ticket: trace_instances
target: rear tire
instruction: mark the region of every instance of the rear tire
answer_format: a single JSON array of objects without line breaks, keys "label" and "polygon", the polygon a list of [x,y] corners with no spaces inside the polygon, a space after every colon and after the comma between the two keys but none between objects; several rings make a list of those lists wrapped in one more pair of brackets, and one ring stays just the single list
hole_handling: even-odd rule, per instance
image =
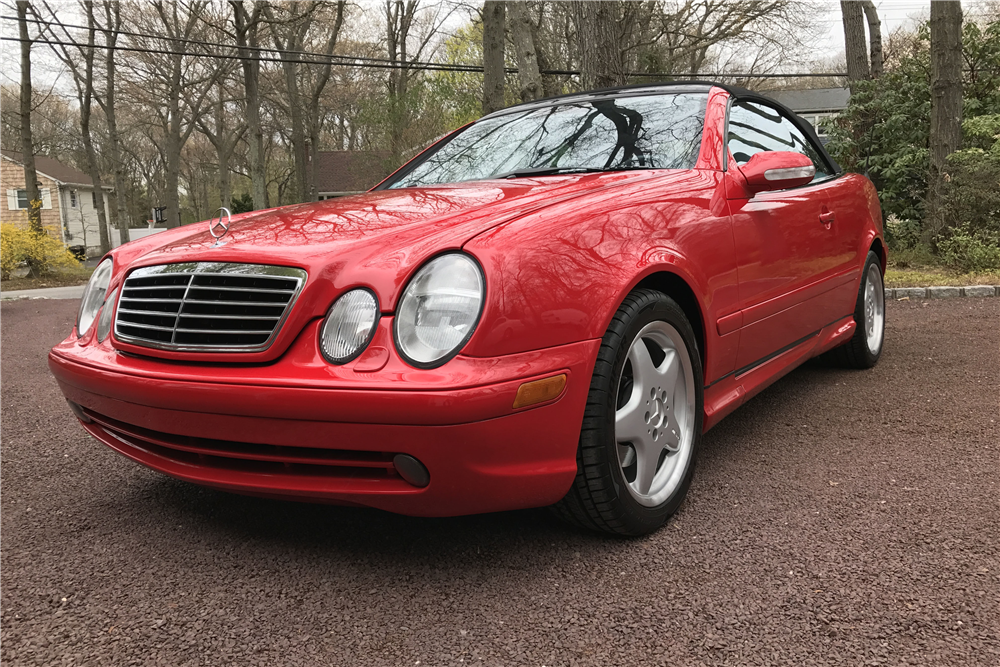
[{"label": "rear tire", "polygon": [[880,358],[884,343],[885,317],[884,286],[880,259],[875,253],[870,251],[865,262],[854,314],[854,319],[857,325],[853,336],[847,343],[832,350],[826,354],[828,360],[839,366],[858,369],[873,368]]},{"label": "rear tire", "polygon": [[637,536],[656,531],[679,508],[691,483],[703,422],[703,384],[701,363],[694,332],[682,309],[670,298],[655,290],[639,289],[627,295],[604,335],[593,374],[577,454],[577,476],[567,495],[552,508],[559,517],[578,526],[618,535]]}]

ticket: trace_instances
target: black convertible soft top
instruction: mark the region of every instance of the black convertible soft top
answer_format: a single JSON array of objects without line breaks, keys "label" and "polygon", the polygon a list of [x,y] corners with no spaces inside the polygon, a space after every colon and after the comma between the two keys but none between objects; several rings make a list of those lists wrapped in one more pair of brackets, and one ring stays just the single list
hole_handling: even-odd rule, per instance
[{"label": "black convertible soft top", "polygon": [[497,111],[483,117],[488,118],[518,111],[544,107],[564,103],[580,102],[620,96],[628,96],[661,92],[667,87],[673,92],[706,92],[712,87],[718,87],[728,92],[734,99],[756,102],[775,108],[783,113],[809,138],[836,173],[842,173],[841,167],[827,152],[817,136],[813,127],[793,111],[781,103],[763,94],[740,87],[710,81],[695,80],[636,84],[567,94],[545,98],[515,105]]}]

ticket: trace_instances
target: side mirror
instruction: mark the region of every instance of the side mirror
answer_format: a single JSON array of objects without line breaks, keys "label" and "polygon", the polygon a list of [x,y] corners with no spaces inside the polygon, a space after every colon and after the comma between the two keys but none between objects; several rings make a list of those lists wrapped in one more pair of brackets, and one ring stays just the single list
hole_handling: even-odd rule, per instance
[{"label": "side mirror", "polygon": [[746,164],[739,167],[747,181],[748,188],[755,193],[765,191],[781,190],[808,184],[814,178],[816,170],[812,160],[804,154],[788,151],[772,151],[755,153]]}]

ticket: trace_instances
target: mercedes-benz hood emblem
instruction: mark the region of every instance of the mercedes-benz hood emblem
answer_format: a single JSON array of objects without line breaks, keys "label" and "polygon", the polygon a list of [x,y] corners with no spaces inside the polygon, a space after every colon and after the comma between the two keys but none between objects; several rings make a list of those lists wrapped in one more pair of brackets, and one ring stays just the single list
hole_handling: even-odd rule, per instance
[{"label": "mercedes-benz hood emblem", "polygon": [[222,207],[218,209],[216,217],[209,221],[209,230],[215,241],[211,247],[217,247],[226,243],[222,239],[228,233],[231,220],[231,214],[228,208]]}]

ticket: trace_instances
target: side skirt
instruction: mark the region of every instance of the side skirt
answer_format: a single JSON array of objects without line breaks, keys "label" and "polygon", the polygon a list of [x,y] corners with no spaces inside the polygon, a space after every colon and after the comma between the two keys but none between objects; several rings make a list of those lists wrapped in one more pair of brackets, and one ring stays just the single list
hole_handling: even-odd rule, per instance
[{"label": "side skirt", "polygon": [[705,389],[704,406],[705,411],[703,432],[707,431],[748,400],[809,359],[848,341],[857,327],[852,314],[830,324],[788,347],[718,380]]}]

